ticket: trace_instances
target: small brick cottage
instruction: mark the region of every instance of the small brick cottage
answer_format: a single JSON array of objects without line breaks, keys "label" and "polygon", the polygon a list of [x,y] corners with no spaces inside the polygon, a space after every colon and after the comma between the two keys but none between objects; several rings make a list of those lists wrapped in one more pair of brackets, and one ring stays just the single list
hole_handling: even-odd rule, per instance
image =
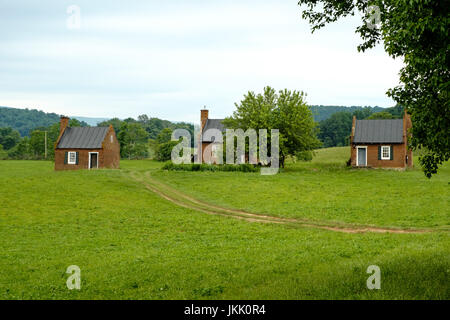
[{"label": "small brick cottage", "polygon": [[120,156],[120,145],[118,141],[112,125],[108,127],[69,127],[69,118],[65,117],[61,117],[60,124],[60,133],[55,145],[55,170],[74,170],[83,169],[106,168],[119,168]]},{"label": "small brick cottage", "polygon": [[224,133],[225,127],[222,122],[225,119],[209,119],[209,111],[206,109],[202,109],[200,115],[201,125],[201,129],[200,133],[201,137],[201,145],[202,163],[217,163],[217,160],[214,156],[217,147],[223,143],[216,142],[216,138],[210,136],[206,133],[210,130],[217,130]]},{"label": "small brick cottage", "polygon": [[370,167],[393,168],[404,168],[413,166],[413,159],[412,152],[408,147],[409,130],[412,126],[411,117],[405,112],[403,119],[364,120],[357,120],[353,117],[352,131],[350,139],[351,143],[351,155],[350,164],[354,167]]}]

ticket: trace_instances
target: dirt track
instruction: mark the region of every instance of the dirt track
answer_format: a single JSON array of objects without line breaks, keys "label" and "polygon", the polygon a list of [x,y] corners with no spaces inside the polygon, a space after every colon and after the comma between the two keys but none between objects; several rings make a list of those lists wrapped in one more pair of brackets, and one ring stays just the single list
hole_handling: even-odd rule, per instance
[{"label": "dirt track", "polygon": [[302,219],[284,218],[261,214],[251,213],[240,210],[225,208],[203,202],[185,194],[151,177],[149,173],[142,177],[139,177],[132,172],[131,176],[134,180],[140,182],[149,190],[161,197],[179,206],[209,214],[230,217],[251,222],[255,222],[281,224],[297,227],[313,228],[346,233],[363,233],[367,232],[382,233],[408,234],[429,232],[432,230],[418,229],[404,229],[384,228],[368,226],[342,225],[334,225],[324,222],[325,223],[314,222]]}]

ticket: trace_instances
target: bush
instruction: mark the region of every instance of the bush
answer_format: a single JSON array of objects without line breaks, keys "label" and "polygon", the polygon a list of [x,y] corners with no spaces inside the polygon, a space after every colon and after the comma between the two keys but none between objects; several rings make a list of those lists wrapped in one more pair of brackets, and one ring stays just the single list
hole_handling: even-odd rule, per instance
[{"label": "bush", "polygon": [[160,144],[157,146],[155,156],[156,160],[161,161],[167,161],[171,159],[171,155],[172,149],[179,143],[176,141],[171,141],[164,143]]},{"label": "bush", "polygon": [[302,161],[312,161],[313,157],[313,152],[311,151],[299,151],[301,152],[297,152],[296,155],[297,160]]},{"label": "bush", "polygon": [[214,172],[218,171],[237,172],[235,171],[244,172],[258,172],[260,167],[250,164],[245,164],[235,165],[227,164],[221,165],[199,164],[175,164],[169,161],[164,164],[162,168],[163,170],[176,171],[209,171]]}]

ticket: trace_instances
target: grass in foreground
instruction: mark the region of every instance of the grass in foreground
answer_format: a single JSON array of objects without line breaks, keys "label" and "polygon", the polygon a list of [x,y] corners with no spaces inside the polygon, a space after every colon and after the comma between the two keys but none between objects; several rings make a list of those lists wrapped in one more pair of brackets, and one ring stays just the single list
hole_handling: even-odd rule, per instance
[{"label": "grass in foreground", "polygon": [[[156,196],[129,178],[123,171],[144,171],[151,170],[161,178],[175,179],[168,174],[157,170],[161,165],[150,161],[122,162],[123,170],[109,170],[66,172],[53,172],[51,163],[30,161],[0,161],[0,299],[316,299],[320,298],[329,299],[449,299],[449,235],[443,231],[426,234],[346,234],[310,229],[295,229],[284,226],[253,223],[208,215],[176,206]],[[82,287],[80,291],[69,291],[66,286],[66,267],[75,264],[81,267]],[[373,264],[380,266],[382,275],[381,290],[371,291],[366,288],[367,267]],[[302,164],[292,173],[282,173],[296,180],[302,171],[311,174]],[[233,183],[236,188],[248,174],[233,173],[236,178]],[[189,173],[194,181],[199,182],[201,174],[211,177],[208,173]],[[425,211],[415,213],[426,217],[429,213]],[[283,208],[285,204],[277,200],[278,208]],[[233,197],[233,189],[229,191],[229,197]]]}]

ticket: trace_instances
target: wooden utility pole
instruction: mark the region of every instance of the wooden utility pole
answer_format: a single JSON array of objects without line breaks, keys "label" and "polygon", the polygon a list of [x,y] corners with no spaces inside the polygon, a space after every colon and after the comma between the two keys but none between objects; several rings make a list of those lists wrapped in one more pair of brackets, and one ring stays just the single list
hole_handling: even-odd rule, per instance
[{"label": "wooden utility pole", "polygon": [[47,131],[43,131],[45,132],[45,159],[47,159]]}]

